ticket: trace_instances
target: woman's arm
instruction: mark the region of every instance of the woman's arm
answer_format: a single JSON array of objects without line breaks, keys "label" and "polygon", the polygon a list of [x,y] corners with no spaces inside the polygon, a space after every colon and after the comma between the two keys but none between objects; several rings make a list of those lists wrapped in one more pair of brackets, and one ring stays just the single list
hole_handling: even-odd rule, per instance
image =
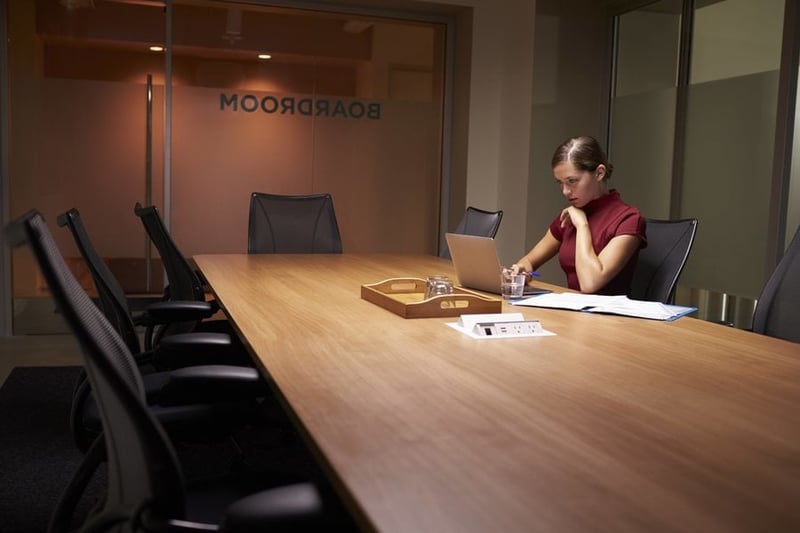
[{"label": "woman's arm", "polygon": [[620,235],[612,238],[598,255],[594,251],[589,224],[583,211],[573,207],[569,207],[562,212],[562,224],[572,223],[576,229],[575,267],[581,291],[585,293],[595,293],[603,287],[619,273],[640,246],[639,238],[635,235]]},{"label": "woman's arm", "polygon": [[533,272],[546,262],[557,254],[561,243],[552,234],[549,229],[540,240],[528,253],[511,266],[512,270],[516,273],[522,271],[529,272]]}]

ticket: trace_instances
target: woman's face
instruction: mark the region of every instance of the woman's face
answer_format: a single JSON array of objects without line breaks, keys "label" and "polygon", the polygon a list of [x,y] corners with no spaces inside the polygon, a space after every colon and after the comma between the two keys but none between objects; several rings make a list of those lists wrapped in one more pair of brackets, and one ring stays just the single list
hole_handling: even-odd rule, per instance
[{"label": "woman's face", "polygon": [[575,207],[582,208],[592,200],[600,197],[606,192],[603,180],[605,173],[605,166],[600,164],[594,172],[579,170],[575,168],[571,162],[561,162],[553,169],[555,180],[561,188],[562,193],[570,204]]}]

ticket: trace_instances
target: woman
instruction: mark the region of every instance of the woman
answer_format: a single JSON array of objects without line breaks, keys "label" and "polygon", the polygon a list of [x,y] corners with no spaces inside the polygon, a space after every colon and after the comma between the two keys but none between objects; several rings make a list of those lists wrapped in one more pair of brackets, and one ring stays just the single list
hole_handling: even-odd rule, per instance
[{"label": "woman", "polygon": [[646,222],[639,210],[624,203],[615,189],[608,190],[608,182],[613,170],[598,142],[592,137],[582,136],[569,139],[556,149],[552,161],[554,176],[570,206],[561,211],[539,242],[523,257],[510,267],[513,271],[531,273],[558,253],[560,264],[566,275],[569,288],[582,292],[611,295],[628,294],[640,249],[646,246]]}]

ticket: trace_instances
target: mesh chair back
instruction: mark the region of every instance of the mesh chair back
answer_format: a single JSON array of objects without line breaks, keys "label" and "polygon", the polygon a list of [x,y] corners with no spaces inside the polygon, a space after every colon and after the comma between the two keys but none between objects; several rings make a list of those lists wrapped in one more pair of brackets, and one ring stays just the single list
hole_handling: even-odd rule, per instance
[{"label": "mesh chair back", "polygon": [[142,350],[124,291],[116,278],[97,252],[83,224],[79,211],[74,208],[58,216],[57,222],[60,227],[67,227],[71,233],[79,251],[90,271],[98,294],[101,309],[123,339],[132,353],[138,353]]},{"label": "mesh chair back", "polygon": [[[493,211],[488,211],[470,206],[468,206],[454,233],[495,238],[503,216],[503,210]],[[449,250],[445,242],[445,248],[443,253],[443,257],[450,258]]]},{"label": "mesh chair back", "polygon": [[800,227],[798,227],[792,240],[784,255],[768,279],[758,299],[753,320],[753,331],[763,334],[796,342],[800,342]]},{"label": "mesh chair back", "polygon": [[248,253],[342,253],[342,243],[331,195],[327,193],[310,195],[279,195],[255,192],[251,194],[248,230]]},{"label": "mesh chair back", "polygon": [[19,244],[27,240],[32,249],[43,276],[61,313],[80,344],[85,366],[100,413],[103,426],[108,462],[108,488],[100,517],[142,509],[142,520],[148,520],[151,511],[160,516],[183,516],[185,506],[182,477],[175,454],[162,429],[145,406],[143,385],[134,360],[126,345],[99,309],[91,300],[69,270],[40,214],[33,210],[9,227],[10,241]]},{"label": "mesh chair back", "polygon": [[678,220],[667,220],[647,219],[647,247],[640,250],[637,265],[635,269],[629,296],[634,299],[668,303],[672,300],[677,281],[685,265],[692,247],[698,223],[697,218]]},{"label": "mesh chair back", "polygon": [[169,299],[174,300],[206,300],[202,282],[192,266],[181,252],[171,237],[156,207],[152,206],[144,207],[137,203],[134,209],[135,214],[140,218],[148,235],[159,254],[166,272],[169,285]]},{"label": "mesh chair back", "polygon": [[[169,300],[196,301],[205,301],[205,295],[202,282],[192,266],[181,252],[171,237],[156,207],[152,206],[143,207],[137,202],[134,209],[135,214],[141,219],[146,232],[158,252],[167,275],[168,285],[166,293]],[[154,337],[156,341],[167,335],[191,332],[197,327],[197,321],[191,322],[174,322],[158,327]]]}]

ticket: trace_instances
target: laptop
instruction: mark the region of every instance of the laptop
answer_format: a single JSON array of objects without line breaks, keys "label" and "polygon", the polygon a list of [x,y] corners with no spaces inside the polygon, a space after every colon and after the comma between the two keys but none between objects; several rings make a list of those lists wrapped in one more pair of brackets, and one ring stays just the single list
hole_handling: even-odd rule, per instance
[{"label": "laptop", "polygon": [[[496,294],[500,294],[500,275],[502,267],[497,254],[494,238],[488,237],[450,233],[446,233],[445,237],[459,284],[464,287]],[[550,292],[549,290],[541,289],[526,285],[522,296],[530,296]]]}]

